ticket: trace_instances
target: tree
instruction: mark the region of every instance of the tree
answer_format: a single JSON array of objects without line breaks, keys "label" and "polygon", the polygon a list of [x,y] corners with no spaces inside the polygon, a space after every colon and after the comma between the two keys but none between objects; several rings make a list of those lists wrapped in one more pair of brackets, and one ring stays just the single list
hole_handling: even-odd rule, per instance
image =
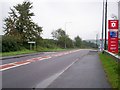
[{"label": "tree", "polygon": [[75,46],[79,48],[81,48],[82,43],[82,39],[78,36],[74,38],[75,42]]},{"label": "tree", "polygon": [[57,44],[61,47],[64,48],[66,43],[66,47],[69,48],[73,47],[73,42],[72,41],[66,33],[65,31],[60,28],[61,29],[58,29],[54,31],[51,33],[55,41],[56,40],[57,40]]},{"label": "tree", "polygon": [[31,17],[34,16],[34,13],[31,12],[32,7],[33,9],[32,3],[28,1],[25,1],[21,4],[19,4],[13,7],[13,9],[9,9],[12,11],[10,12],[9,13],[8,19],[7,17],[4,21],[5,23],[4,32],[5,30],[5,35],[13,36],[18,37],[24,42],[35,40],[38,38],[40,38],[40,37],[42,31],[42,27],[40,27],[35,23],[33,21]]}]

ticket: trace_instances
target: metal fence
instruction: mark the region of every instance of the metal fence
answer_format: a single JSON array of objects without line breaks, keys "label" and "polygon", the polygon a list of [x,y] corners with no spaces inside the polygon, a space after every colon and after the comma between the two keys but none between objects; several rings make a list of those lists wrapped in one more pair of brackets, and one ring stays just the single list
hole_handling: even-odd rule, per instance
[{"label": "metal fence", "polygon": [[114,58],[117,62],[120,62],[120,56],[116,54],[114,54],[110,52],[109,52],[106,50],[104,50],[104,54],[105,53],[109,55]]}]

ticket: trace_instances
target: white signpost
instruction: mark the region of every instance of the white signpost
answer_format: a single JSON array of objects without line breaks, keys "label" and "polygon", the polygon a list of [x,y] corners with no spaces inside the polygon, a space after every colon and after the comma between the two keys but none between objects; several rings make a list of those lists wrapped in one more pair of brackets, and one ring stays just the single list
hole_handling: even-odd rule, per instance
[{"label": "white signpost", "polygon": [[35,50],[35,46],[36,42],[34,41],[30,41],[28,42],[30,45],[30,50],[32,50],[32,44],[34,44],[34,48]]}]

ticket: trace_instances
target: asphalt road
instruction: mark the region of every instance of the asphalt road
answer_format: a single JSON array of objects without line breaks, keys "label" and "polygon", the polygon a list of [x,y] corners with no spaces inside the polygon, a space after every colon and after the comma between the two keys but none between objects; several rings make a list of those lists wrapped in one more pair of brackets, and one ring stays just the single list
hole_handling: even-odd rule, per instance
[{"label": "asphalt road", "polygon": [[[106,88],[110,87],[106,79],[105,74],[102,67],[98,57],[97,57],[97,59],[95,55],[91,54],[91,57],[86,57],[89,56],[90,52],[89,51],[91,50],[79,50],[79,51],[67,54],[54,57],[40,61],[38,61],[21,66],[17,67],[2,71],[2,87],[5,88],[44,88],[51,87],[49,88],[61,87],[65,87],[70,88],[70,85],[72,84],[63,84],[69,82],[69,80],[68,79],[72,77],[70,76],[76,74],[75,77],[78,77],[79,75],[79,78],[72,78],[74,79],[73,82],[75,83],[76,81],[76,85],[73,84],[75,88],[76,87],[86,87],[82,84],[85,84],[87,81],[87,87],[91,87],[91,88],[96,86],[97,87]],[[47,53],[47,55],[52,55],[51,53]],[[24,60],[28,58],[27,57],[24,57]],[[92,78],[95,81],[92,83]],[[88,73],[84,73],[84,71],[87,72],[88,70]],[[69,77],[67,80],[64,78]],[[94,56],[95,58],[94,60],[92,60]],[[74,68],[80,68],[78,70],[76,69]],[[11,61],[16,61],[15,59]],[[79,79],[83,81],[76,80]],[[33,56],[29,57],[29,58],[33,58],[31,57]],[[94,53],[97,55],[96,52]],[[57,53],[58,54],[62,52]],[[8,60],[4,61],[7,62],[7,61]],[[68,69],[72,68],[71,69],[71,70]],[[95,85],[93,85],[94,82]],[[80,69],[81,67],[81,70],[79,70]],[[56,54],[55,52],[54,54]],[[89,68],[90,66],[90,70]],[[91,86],[91,82],[92,84]],[[35,56],[34,57],[35,59]],[[20,59],[21,61],[21,58]],[[85,68],[86,67],[88,68]],[[83,69],[84,68],[86,69]],[[77,73],[78,72],[80,73]],[[81,76],[83,77],[80,77]]]}]

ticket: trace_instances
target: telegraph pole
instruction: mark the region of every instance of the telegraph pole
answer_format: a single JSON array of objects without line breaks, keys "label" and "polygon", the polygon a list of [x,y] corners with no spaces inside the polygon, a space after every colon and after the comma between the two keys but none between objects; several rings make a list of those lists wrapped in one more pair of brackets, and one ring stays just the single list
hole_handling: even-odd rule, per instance
[{"label": "telegraph pole", "polygon": [[103,10],[102,23],[102,40],[101,45],[101,49],[103,52],[103,46],[104,48],[103,42],[104,44],[103,36],[104,32],[103,34],[104,30],[104,0],[103,1]]},{"label": "telegraph pole", "polygon": [[66,29],[66,25],[69,23],[73,23],[71,22],[65,22],[65,43],[64,48],[66,49],[67,48],[66,41],[66,36],[67,34]]},{"label": "telegraph pole", "polygon": [[66,34],[67,36],[66,31],[66,26],[67,22],[65,22],[65,50],[66,48]]},{"label": "telegraph pole", "polygon": [[105,41],[104,46],[104,50],[107,50],[107,0],[106,0],[105,11]]}]

